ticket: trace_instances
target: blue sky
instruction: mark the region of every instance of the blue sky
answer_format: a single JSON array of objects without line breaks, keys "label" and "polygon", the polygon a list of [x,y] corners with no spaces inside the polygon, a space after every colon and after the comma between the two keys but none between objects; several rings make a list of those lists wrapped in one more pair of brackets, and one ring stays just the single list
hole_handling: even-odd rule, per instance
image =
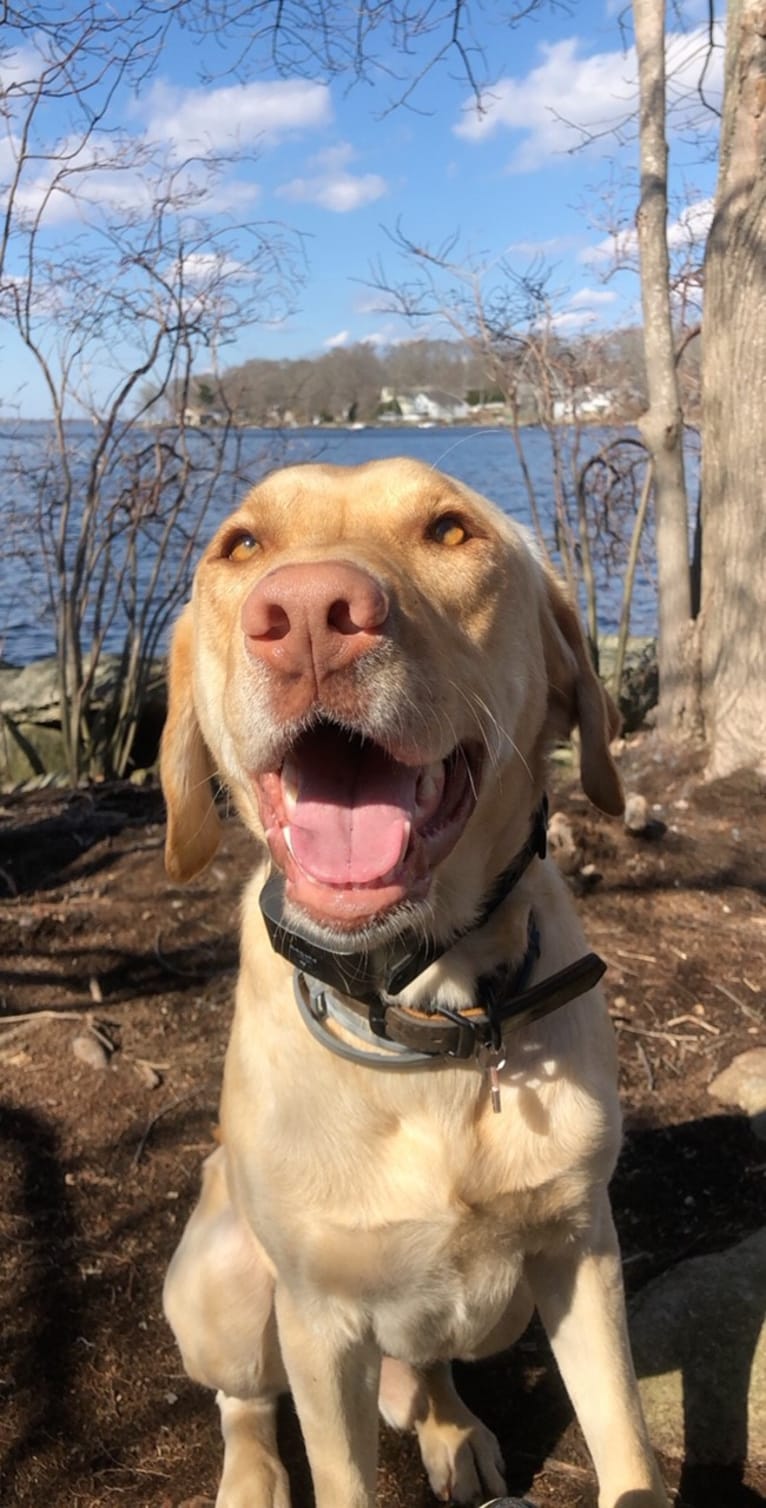
[{"label": "blue sky", "polygon": [[[212,213],[281,222],[303,235],[307,276],[296,308],[286,317],[252,329],[228,351],[227,360],[303,355],[358,341],[388,344],[413,333],[365,283],[378,258],[392,274],[398,265],[386,233],[399,221],[413,238],[435,246],[457,231],[459,254],[490,265],[504,259],[522,273],[537,255],[551,262],[555,317],[562,330],[598,327],[638,318],[638,288],[633,272],[612,273],[616,217],[624,222],[618,241],[622,261],[632,261],[637,149],[630,117],[637,97],[632,37],[624,31],[625,7],[614,0],[582,0],[568,8],[546,6],[511,32],[501,24],[502,6],[491,3],[474,12],[492,80],[480,115],[454,56],[425,75],[407,105],[392,108],[402,88],[382,69],[355,85],[345,77],[279,77],[264,64],[242,81],[223,76],[201,84],[198,53],[189,36],[177,35],[139,95],[116,96],[114,120],[131,139],[161,143],[165,154],[241,150],[247,157],[221,174]],[[673,77],[671,242],[678,247],[704,238],[714,185],[715,118],[698,110],[695,90],[706,40],[704,0],[680,0],[670,17],[669,60]],[[17,405],[29,416],[46,413],[42,386],[11,333],[0,328],[0,410]],[[54,194],[45,210],[44,235],[53,249],[84,229],[75,199]],[[103,205],[111,195],[130,196],[131,184],[94,172],[82,180]],[[0,60],[0,75],[6,83],[35,62],[27,50]],[[44,191],[45,168],[30,163],[24,191],[32,209]],[[0,142],[0,181],[9,179],[14,154],[13,122]],[[708,96],[719,92],[723,57],[719,44],[706,71]],[[425,39],[408,64],[414,73],[433,54],[433,42]],[[66,128],[51,109],[45,123],[52,136]],[[402,59],[383,51],[380,60],[402,72]],[[108,385],[108,372],[90,374],[93,386]],[[704,127],[703,145],[689,128],[692,120]],[[224,43],[217,66],[228,61]]]}]

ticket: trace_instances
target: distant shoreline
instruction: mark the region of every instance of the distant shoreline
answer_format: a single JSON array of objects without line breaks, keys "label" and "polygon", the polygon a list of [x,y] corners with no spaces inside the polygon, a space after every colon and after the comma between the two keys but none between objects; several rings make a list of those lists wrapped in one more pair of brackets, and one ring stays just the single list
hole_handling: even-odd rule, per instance
[{"label": "distant shoreline", "polygon": [[[516,427],[512,419],[478,410],[475,415],[453,420],[413,421],[401,417],[354,422],[337,421],[296,423],[259,423],[241,420],[231,420],[228,426],[215,422],[196,424],[186,423],[183,427],[190,431],[228,428],[238,431],[253,431],[272,434],[310,432],[360,432],[374,430],[389,432],[397,429],[407,432],[434,430],[439,431],[478,428],[508,432]],[[526,430],[543,430],[549,427],[567,429],[577,426],[589,429],[607,428],[611,429],[634,428],[637,422],[636,416],[603,416],[583,415],[573,419],[560,418],[546,423],[531,418],[519,421],[518,428]],[[5,426],[50,426],[55,421],[50,417],[14,415],[5,416],[0,411],[0,435]],[[135,428],[153,430],[176,429],[182,426],[172,419],[157,420],[137,419],[132,421]],[[91,420],[76,416],[68,416],[64,421],[69,424],[78,424],[94,432],[97,427]]]}]

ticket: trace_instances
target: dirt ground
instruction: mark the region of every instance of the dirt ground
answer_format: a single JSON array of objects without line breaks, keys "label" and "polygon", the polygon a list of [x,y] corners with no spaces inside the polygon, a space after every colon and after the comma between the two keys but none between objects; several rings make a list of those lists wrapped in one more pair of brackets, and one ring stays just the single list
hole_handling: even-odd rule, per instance
[{"label": "dirt ground", "polygon": [[[162,870],[163,810],[157,789],[126,786],[0,798],[0,1065],[0,1499],[7,1508],[171,1508],[213,1500],[221,1456],[213,1398],[186,1380],[160,1310],[162,1275],[196,1194],[200,1162],[211,1146],[237,957],[237,893],[249,865],[249,839],[233,820],[212,870],[186,890],[170,884]],[[606,984],[620,1044],[627,1137],[612,1191],[630,1292],[683,1258],[726,1248],[762,1223],[766,1150],[742,1115],[715,1104],[706,1089],[715,1073],[763,1038],[766,842],[762,787],[746,776],[704,787],[694,766],[658,759],[648,736],[639,736],[622,755],[626,785],[650,798],[657,827],[652,838],[635,838],[592,811],[574,789],[560,789],[552,803],[568,813],[587,862],[601,874],[578,898],[591,943],[609,962]],[[514,1351],[490,1364],[459,1370],[463,1395],[497,1432],[507,1457],[509,1490],[528,1493],[543,1508],[594,1508],[594,1479],[543,1337],[533,1329]],[[736,1508],[762,1503],[766,1477],[745,1465],[716,1472],[666,1460],[667,1477],[685,1508]],[[383,1430],[379,1500],[383,1508],[424,1508],[432,1502],[413,1441]],[[312,1502],[297,1426],[286,1402],[282,1425],[296,1508]],[[103,1042],[100,1069],[75,1054],[98,1053]]]}]

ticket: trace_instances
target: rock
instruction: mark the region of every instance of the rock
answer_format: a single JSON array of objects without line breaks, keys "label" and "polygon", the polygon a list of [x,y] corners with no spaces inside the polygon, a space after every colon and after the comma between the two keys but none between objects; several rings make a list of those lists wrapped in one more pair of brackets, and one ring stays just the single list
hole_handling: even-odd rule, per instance
[{"label": "rock", "polygon": [[[641,793],[630,793],[626,799],[624,822],[625,828],[633,836],[653,840],[663,837],[667,829],[666,824],[661,820],[651,815],[647,800]],[[655,812],[661,808],[655,807]]]},{"label": "rock", "polygon": [[71,1044],[74,1055],[82,1062],[96,1070],[103,1071],[109,1067],[110,1056],[103,1044],[92,1032],[84,1032],[74,1037]]},{"label": "rock", "polygon": [[161,1086],[163,1081],[161,1072],[151,1064],[143,1060],[137,1060],[134,1066],[145,1086],[150,1089],[155,1089]]},{"label": "rock", "polygon": [[645,832],[650,820],[648,802],[644,796],[636,792],[626,795],[624,819],[624,825],[629,832],[639,835]]},{"label": "rock", "polygon": [[[651,712],[658,700],[659,683],[656,639],[631,635],[628,640],[627,648],[619,692],[617,699],[624,732],[631,732],[649,724]],[[617,634],[599,635],[599,673],[608,685],[613,678],[617,644]]]},{"label": "rock", "polygon": [[766,1465],[766,1333],[763,1322],[766,1287],[766,1232],[765,1228],[725,1252],[686,1260],[645,1288],[630,1305],[630,1325],[634,1356],[650,1435],[656,1448],[691,1465],[726,1465],[747,1460],[752,1465]]},{"label": "rock", "polygon": [[[60,719],[58,684],[58,665],[54,656],[19,667],[0,663],[0,788],[9,788],[67,769]],[[139,750],[147,749],[153,759],[165,711],[165,689],[164,662],[152,662],[143,703],[140,709],[136,743]],[[105,652],[99,657],[90,712],[91,727],[97,732],[99,719],[119,695],[123,673],[121,656]],[[143,762],[152,762],[147,754]]]},{"label": "rock", "polygon": [[766,1048],[756,1048],[740,1054],[720,1073],[711,1082],[707,1090],[713,1097],[726,1104],[737,1105],[751,1115],[766,1110]]},{"label": "rock", "polygon": [[550,817],[548,827],[548,843],[551,854],[560,870],[567,875],[573,875],[580,869],[583,857],[581,848],[576,841],[570,824],[563,812],[555,811]]},{"label": "rock", "polygon": [[738,1055],[709,1085],[707,1090],[712,1097],[725,1104],[735,1105],[745,1111],[751,1118],[752,1128],[760,1140],[766,1140],[766,1048],[755,1048]]}]

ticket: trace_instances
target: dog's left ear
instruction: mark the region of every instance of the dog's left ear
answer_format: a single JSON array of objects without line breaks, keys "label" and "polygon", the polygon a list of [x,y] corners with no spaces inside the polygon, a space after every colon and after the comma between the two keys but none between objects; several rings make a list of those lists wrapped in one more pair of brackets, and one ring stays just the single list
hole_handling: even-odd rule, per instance
[{"label": "dog's left ear", "polygon": [[568,737],[575,725],[579,726],[581,751],[580,768],[583,789],[595,806],[612,815],[620,815],[624,808],[624,797],[620,778],[609,749],[609,742],[619,732],[620,718],[616,707],[594,671],[576,609],[555,577],[546,570],[545,577],[546,602],[543,617],[543,632],[549,692],[548,732],[551,737]]},{"label": "dog's left ear", "polygon": [[172,637],[168,666],[168,713],[161,740],[160,776],[167,809],[165,861],[167,871],[172,878],[183,882],[192,878],[210,862],[218,846],[220,825],[210,781],[214,771],[213,762],[200,727],[194,702],[192,652],[193,627],[191,605],[187,605],[179,618]]}]

